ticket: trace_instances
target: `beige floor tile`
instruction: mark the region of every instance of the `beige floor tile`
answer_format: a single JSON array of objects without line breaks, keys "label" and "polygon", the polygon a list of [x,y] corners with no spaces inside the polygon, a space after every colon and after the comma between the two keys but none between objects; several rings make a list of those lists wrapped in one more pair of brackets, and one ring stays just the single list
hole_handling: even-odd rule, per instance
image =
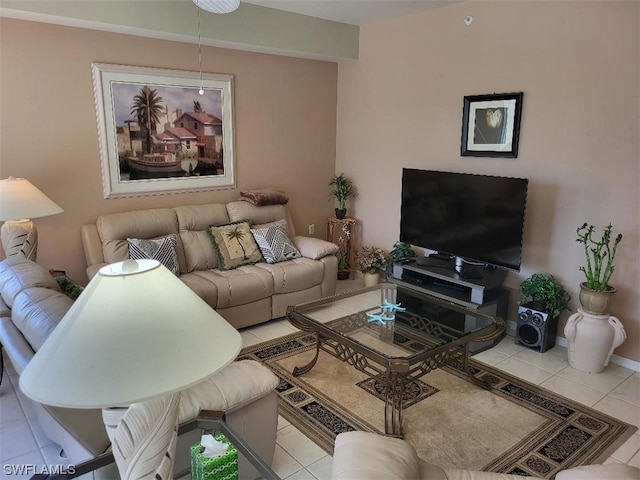
[{"label": "beige floor tile", "polygon": [[497,344],[493,349],[505,355],[510,356],[517,354],[525,348],[519,345],[516,345],[514,338],[510,336],[507,336]]},{"label": "beige floor tile", "polygon": [[286,480],[316,480],[316,479],[308,470],[304,469],[301,470],[288,477],[286,477]]},{"label": "beige floor tile", "polygon": [[540,384],[540,386],[546,389],[587,406],[591,407],[606,396],[606,394],[602,392],[560,376],[555,375]]},{"label": "beige floor tile", "polygon": [[34,450],[14,457],[2,462],[2,471],[0,471],[0,479],[6,480],[29,479],[35,474],[40,472],[45,462],[39,450]]},{"label": "beige floor tile", "polygon": [[536,385],[539,385],[551,377],[553,373],[522,361],[514,357],[510,357],[498,363],[494,367],[525,380]]},{"label": "beige floor tile", "polygon": [[40,425],[37,418],[32,418],[28,420],[28,422],[30,427],[34,435],[34,437],[39,447],[42,448],[54,443],[49,439]]},{"label": "beige floor tile", "polygon": [[640,452],[638,452],[628,463],[629,465],[634,466],[640,468]]},{"label": "beige floor tile", "polygon": [[640,436],[637,432],[629,438],[620,448],[613,453],[611,457],[623,463],[629,462],[640,450]]},{"label": "beige floor tile", "polygon": [[626,379],[612,391],[610,395],[637,406],[640,406],[640,373],[635,373]]},{"label": "beige floor tile", "polygon": [[279,415],[278,417],[278,421],[277,428],[279,430],[291,424],[290,423],[290,422],[283,417]]},{"label": "beige floor tile", "polygon": [[321,480],[331,480],[332,466],[333,460],[331,456],[328,455],[308,466],[307,469],[316,479]]},{"label": "beige floor tile", "polygon": [[52,443],[40,449],[41,452],[47,464],[64,467],[65,469],[69,464],[68,459],[60,457],[61,448],[56,444]]},{"label": "beige floor tile", "polygon": [[33,434],[26,420],[4,427],[0,431],[0,461],[4,461],[12,458],[38,449],[38,446],[33,436]]},{"label": "beige floor tile", "polygon": [[556,373],[562,370],[568,366],[568,362],[567,359],[560,356],[551,354],[547,352],[541,353],[531,349],[526,349],[517,353],[512,357],[547,371]]},{"label": "beige floor tile", "polygon": [[566,347],[556,344],[555,346],[550,349],[545,352],[545,353],[552,354],[562,357],[565,361],[568,361],[568,356],[567,347]]},{"label": "beige floor tile", "polygon": [[9,425],[25,422],[26,418],[23,410],[18,399],[15,395],[4,397],[0,400],[0,429]]},{"label": "beige floor tile", "polygon": [[285,478],[304,468],[304,467],[278,445],[277,444],[274,455],[274,459],[271,466],[272,470],[281,478]]},{"label": "beige floor tile", "polygon": [[244,348],[264,342],[263,341],[263,340],[252,333],[248,330],[240,330],[239,333],[241,334],[242,340],[242,347]]},{"label": "beige floor tile", "polygon": [[292,327],[287,319],[277,319],[246,329],[241,330],[243,331],[247,331],[264,341],[271,340],[289,334],[295,333],[297,330]]},{"label": "beige floor tile", "polygon": [[479,361],[491,366],[503,361],[510,357],[492,348],[479,353],[472,356],[472,358]]},{"label": "beige floor tile", "polygon": [[290,455],[303,466],[306,467],[324,457],[326,454],[323,450],[307,437],[292,425],[290,425],[278,431],[277,439],[277,443]]},{"label": "beige floor tile", "polygon": [[588,373],[582,372],[570,366],[569,366],[557,373],[559,375],[575,382],[580,383],[598,391],[608,394],[625,380],[625,379],[607,370],[601,373]]},{"label": "beige floor tile", "polygon": [[613,417],[640,428],[640,409],[635,405],[623,401],[610,395],[609,394],[592,407]]}]

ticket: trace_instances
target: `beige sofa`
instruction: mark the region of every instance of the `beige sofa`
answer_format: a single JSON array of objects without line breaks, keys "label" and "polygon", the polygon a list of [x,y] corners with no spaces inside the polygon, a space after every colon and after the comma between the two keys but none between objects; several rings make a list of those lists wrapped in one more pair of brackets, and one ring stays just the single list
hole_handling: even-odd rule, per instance
[{"label": "beige sofa", "polygon": [[[274,455],[277,429],[277,396],[275,389],[279,380],[270,370],[257,362],[245,360],[233,363],[206,381],[181,393],[180,420],[182,424],[196,417],[200,408],[225,412],[228,424],[270,465]],[[73,304],[72,300],[62,292],[58,284],[45,268],[21,256],[12,256],[0,262],[0,344],[19,375]],[[70,463],[77,464],[91,459],[109,449],[109,442],[103,422],[101,410],[93,409],[82,410],[51,407],[33,402],[38,422],[49,439],[59,445]],[[179,436],[174,470],[179,473],[190,466],[189,446],[199,440],[199,432],[195,430]],[[240,469],[242,478],[255,478],[255,472],[245,460],[241,458]],[[106,473],[105,478],[114,477]]]},{"label": "beige sofa", "polygon": [[[413,447],[406,441],[362,431],[339,433],[335,441],[331,480],[487,480],[534,480],[538,477],[503,474],[489,472],[460,469],[447,469],[422,462]],[[640,478],[640,469],[622,464],[608,464],[582,466],[561,471],[555,476],[556,480],[636,480]]]},{"label": "beige sofa", "polygon": [[[181,280],[186,284],[236,328],[241,328],[284,316],[287,306],[314,300],[335,293],[337,278],[337,245],[320,239],[296,235],[287,207],[283,204],[258,206],[245,201],[236,201],[225,204],[219,203],[133,211],[102,215],[92,224],[82,226],[82,240],[87,263],[87,273],[90,279],[103,265],[129,259],[127,238],[148,239],[177,234],[177,253]],[[302,257],[273,264],[263,262],[223,271],[219,270],[217,257],[206,229],[209,225],[221,225],[248,219],[255,228],[285,219],[289,236]]]}]

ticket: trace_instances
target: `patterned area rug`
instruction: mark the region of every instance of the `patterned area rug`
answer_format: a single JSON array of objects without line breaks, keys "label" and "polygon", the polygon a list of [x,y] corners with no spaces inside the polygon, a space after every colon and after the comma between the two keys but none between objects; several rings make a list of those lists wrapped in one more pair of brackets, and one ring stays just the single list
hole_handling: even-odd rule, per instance
[{"label": "patterned area rug", "polygon": [[[472,370],[476,376],[490,381],[493,388],[487,391],[468,381],[460,363],[432,371],[407,387],[404,398],[404,420],[405,439],[413,445],[423,461],[450,468],[461,468],[553,478],[558,471],[574,466],[602,462],[633,434],[635,427],[471,359]],[[313,356],[316,342],[312,334],[297,333],[243,349],[238,359],[253,359],[264,363],[281,379],[278,388],[280,414],[331,455],[335,436],[343,431],[360,430],[382,433],[384,429],[384,382],[370,378],[322,349],[317,363],[311,371],[299,377],[292,377],[293,367],[305,365]]]}]

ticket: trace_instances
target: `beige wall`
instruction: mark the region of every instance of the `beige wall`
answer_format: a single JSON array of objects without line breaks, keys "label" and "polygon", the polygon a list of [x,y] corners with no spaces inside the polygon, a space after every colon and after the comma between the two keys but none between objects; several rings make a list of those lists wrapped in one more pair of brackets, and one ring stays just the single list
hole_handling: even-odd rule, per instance
[{"label": "beige wall", "polygon": [[[354,178],[361,195],[353,204],[353,213],[362,220],[364,243],[390,248],[399,236],[401,167],[408,167],[525,177],[530,179],[522,272],[509,274],[507,285],[514,289],[530,274],[543,271],[554,274],[572,293],[572,308],[578,308],[577,293],[582,277],[583,252],[575,240],[575,229],[585,221],[603,227],[610,222],[625,235],[619,248],[612,284],[618,289],[611,312],[624,323],[629,339],[615,353],[640,362],[639,211],[639,66],[639,34],[640,6],[639,2],[490,2],[472,1],[361,27],[359,61],[340,61],[338,72],[338,124],[336,170]],[[463,96],[523,90],[524,96],[519,155],[517,159],[484,159],[459,156]],[[517,293],[513,291],[509,319],[515,320]],[[476,20],[468,27],[462,21],[468,14]]]},{"label": "beige wall", "polygon": [[306,233],[308,223],[316,223],[316,236],[323,236],[323,225],[331,206],[327,200],[328,182],[334,173],[337,66],[333,63],[207,47],[203,49],[203,71],[235,75],[235,121],[237,189],[207,192],[104,200],[90,63],[98,62],[188,70],[198,70],[196,45],[0,18],[0,177],[26,177],[65,210],[64,214],[36,220],[40,238],[38,261],[48,268],[64,269],[75,279],[86,282],[84,257],[80,239],[80,224],[94,221],[102,213],[148,208],[235,200],[241,189],[272,187],[284,190],[291,198],[290,207],[298,233]]}]

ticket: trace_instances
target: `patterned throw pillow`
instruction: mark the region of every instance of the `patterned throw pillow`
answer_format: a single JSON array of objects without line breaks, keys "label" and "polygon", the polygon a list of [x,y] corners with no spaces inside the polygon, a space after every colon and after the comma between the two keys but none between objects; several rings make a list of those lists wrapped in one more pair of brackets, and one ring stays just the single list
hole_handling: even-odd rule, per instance
[{"label": "patterned throw pillow", "polygon": [[301,253],[295,247],[287,235],[286,230],[283,226],[273,226],[265,228],[250,229],[266,262],[272,264],[301,257]]},{"label": "patterned throw pillow", "polygon": [[160,262],[168,269],[177,276],[180,273],[176,250],[177,244],[177,239],[175,234],[165,236],[152,239],[141,239],[127,238],[129,254],[130,258],[135,260],[150,259],[156,260]]},{"label": "patterned throw pillow", "polygon": [[243,265],[248,265],[257,263],[264,260],[251,232],[250,225],[248,222],[237,222],[229,224],[216,226],[212,225],[206,228],[218,257],[218,268],[221,270],[227,270],[234,269]]}]

